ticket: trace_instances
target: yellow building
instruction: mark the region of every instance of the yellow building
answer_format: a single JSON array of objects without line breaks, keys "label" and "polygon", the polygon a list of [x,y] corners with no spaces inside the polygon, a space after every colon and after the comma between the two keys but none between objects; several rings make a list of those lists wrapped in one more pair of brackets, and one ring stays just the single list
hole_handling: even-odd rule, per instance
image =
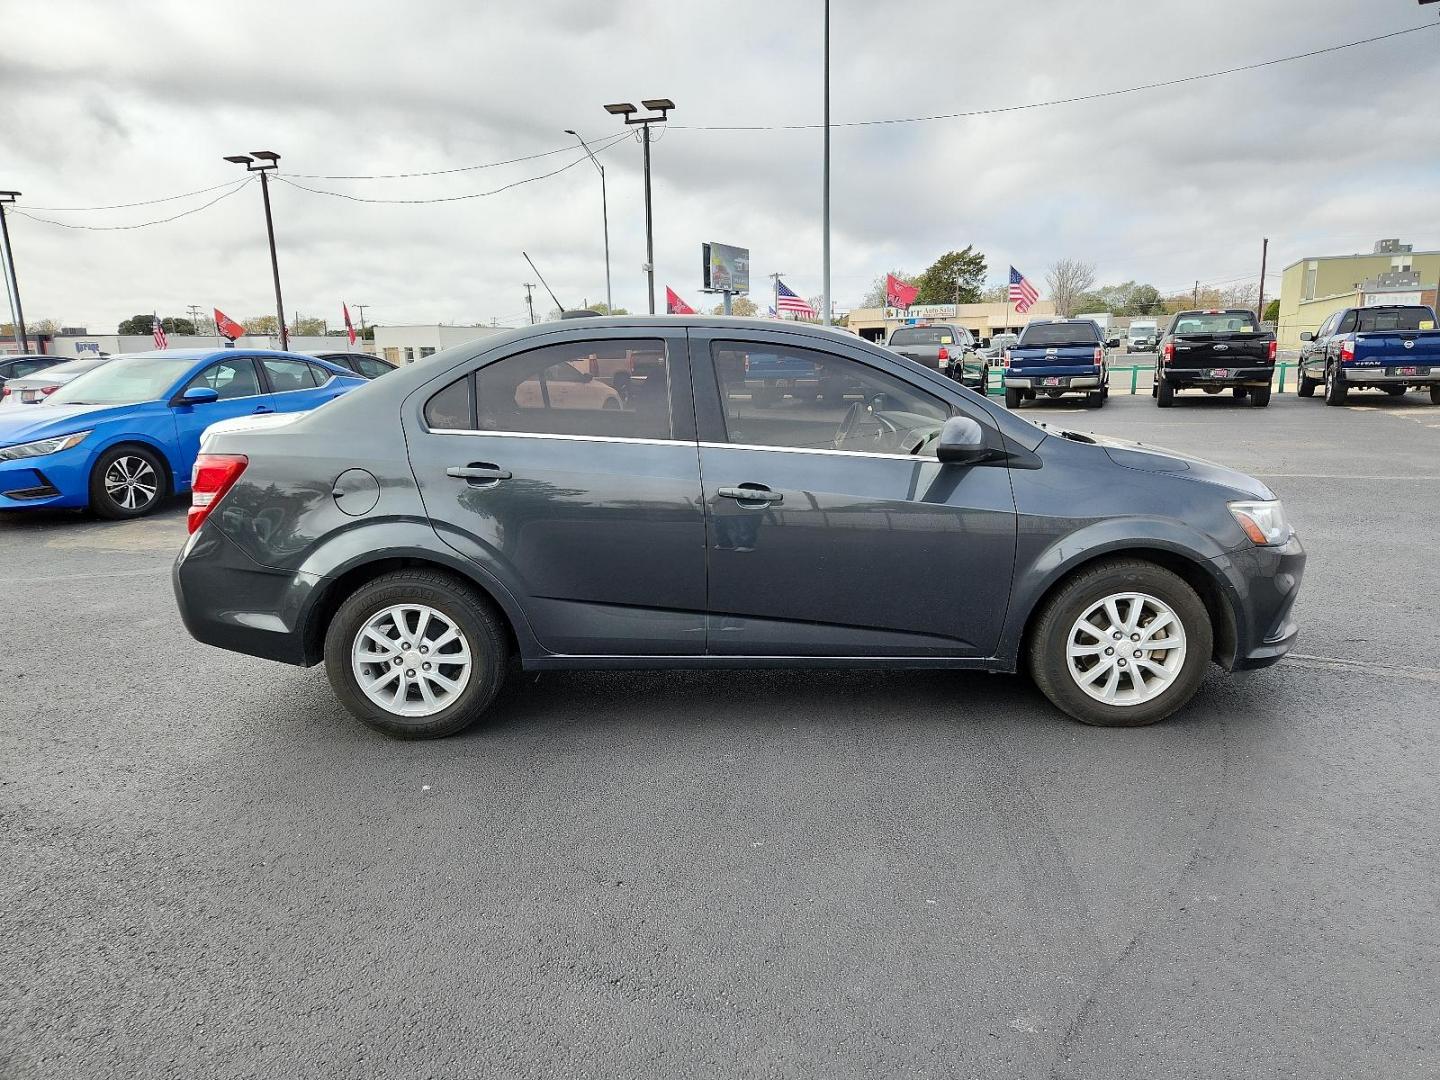
[{"label": "yellow building", "polygon": [[1304,258],[1284,268],[1281,287],[1277,333],[1280,350],[1298,350],[1302,331],[1314,332],[1334,310],[1371,303],[1436,303],[1436,286],[1440,279],[1440,251],[1417,251],[1395,239],[1378,241],[1372,253]]},{"label": "yellow building", "polygon": [[1024,315],[1019,314],[1013,305],[1002,302],[994,303],[918,305],[909,309],[881,308],[860,308],[849,311],[847,327],[868,340],[883,342],[891,330],[915,321],[955,323],[966,327],[982,342],[1004,332],[1018,333],[1031,319],[1056,317],[1054,305],[1049,301],[1039,301]]}]

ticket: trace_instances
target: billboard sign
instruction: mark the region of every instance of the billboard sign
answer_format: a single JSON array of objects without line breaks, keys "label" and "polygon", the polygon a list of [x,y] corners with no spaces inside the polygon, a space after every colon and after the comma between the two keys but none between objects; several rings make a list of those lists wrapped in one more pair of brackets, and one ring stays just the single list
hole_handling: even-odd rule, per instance
[{"label": "billboard sign", "polygon": [[953,304],[930,304],[928,305],[913,305],[908,308],[903,308],[886,307],[885,316],[887,320],[922,320],[957,317],[957,306]]},{"label": "billboard sign", "polygon": [[716,243],[703,243],[702,247],[703,279],[703,292],[727,292],[738,295],[748,294],[749,288],[749,270],[750,254],[748,249]]}]

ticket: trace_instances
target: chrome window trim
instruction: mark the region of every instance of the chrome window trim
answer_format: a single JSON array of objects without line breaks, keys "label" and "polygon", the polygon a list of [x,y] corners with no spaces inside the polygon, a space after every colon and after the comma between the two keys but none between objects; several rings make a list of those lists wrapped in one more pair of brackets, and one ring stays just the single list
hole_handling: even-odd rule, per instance
[{"label": "chrome window trim", "polygon": [[566,434],[554,434],[535,432],[501,431],[492,430],[433,428],[425,427],[428,434],[540,439],[563,441],[694,447],[694,440],[664,439]]},{"label": "chrome window trim", "polygon": [[698,445],[704,449],[729,449],[783,453],[872,458],[909,460],[914,462],[937,461],[933,456],[904,453],[860,451],[826,448],[773,446],[753,444],[709,442],[702,441]]}]

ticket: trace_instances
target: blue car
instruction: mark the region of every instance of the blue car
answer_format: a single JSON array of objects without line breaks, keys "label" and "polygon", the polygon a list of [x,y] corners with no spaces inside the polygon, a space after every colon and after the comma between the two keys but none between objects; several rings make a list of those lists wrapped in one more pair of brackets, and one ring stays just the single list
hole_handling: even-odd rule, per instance
[{"label": "blue car", "polygon": [[89,508],[100,517],[115,519],[139,517],[155,509],[165,496],[188,491],[203,431],[216,421],[257,414],[307,411],[367,383],[364,378],[333,363],[312,357],[273,351],[223,349],[217,350],[174,350],[124,355],[71,381],[38,407],[0,410],[0,508]]}]

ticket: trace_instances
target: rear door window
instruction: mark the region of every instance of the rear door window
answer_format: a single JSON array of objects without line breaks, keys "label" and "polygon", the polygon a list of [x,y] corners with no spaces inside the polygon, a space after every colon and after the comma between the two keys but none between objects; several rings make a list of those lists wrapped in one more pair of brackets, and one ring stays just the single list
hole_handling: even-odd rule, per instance
[{"label": "rear door window", "polygon": [[273,357],[262,357],[261,362],[264,367],[273,392],[280,393],[311,388],[319,384],[315,368],[302,361]]}]

